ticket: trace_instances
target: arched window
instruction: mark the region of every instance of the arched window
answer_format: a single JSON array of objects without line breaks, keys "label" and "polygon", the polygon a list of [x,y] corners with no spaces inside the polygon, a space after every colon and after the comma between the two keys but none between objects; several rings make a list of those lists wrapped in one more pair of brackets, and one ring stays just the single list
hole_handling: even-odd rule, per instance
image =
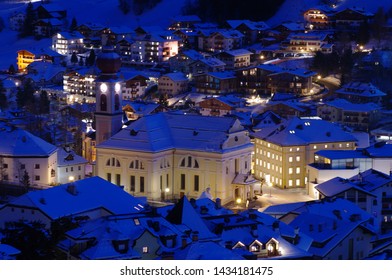
[{"label": "arched window", "polygon": [[100,110],[103,111],[107,111],[107,99],[106,95],[102,94],[100,96]]},{"label": "arched window", "polygon": [[120,107],[120,101],[119,94],[115,94],[114,103],[114,107],[115,111],[118,111]]},{"label": "arched window", "polygon": [[129,167],[131,169],[137,169],[144,170],[145,168],[144,162],[139,160],[133,160],[135,161],[131,161]]},{"label": "arched window", "polygon": [[170,167],[170,163],[168,159],[164,158],[162,160],[161,158],[160,164],[160,168],[163,169],[168,168]]},{"label": "arched window", "polygon": [[111,158],[109,158],[106,162],[106,166],[119,167],[121,167],[121,165],[118,159],[117,159],[113,157]]},{"label": "arched window", "polygon": [[187,157],[182,158],[180,162],[180,167],[197,168],[199,168],[199,164],[197,160],[191,156],[187,156]]}]

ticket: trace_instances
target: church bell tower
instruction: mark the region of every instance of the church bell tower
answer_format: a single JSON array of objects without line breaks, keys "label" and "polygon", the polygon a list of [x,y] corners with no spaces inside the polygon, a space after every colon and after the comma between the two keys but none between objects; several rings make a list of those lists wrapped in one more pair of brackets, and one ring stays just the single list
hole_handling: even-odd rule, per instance
[{"label": "church bell tower", "polygon": [[96,109],[95,113],[96,131],[96,142],[99,144],[108,139],[116,133],[122,128],[122,115],[123,115],[121,103],[122,99],[122,82],[118,77],[118,72],[121,66],[121,60],[119,55],[115,53],[113,47],[109,46],[104,46],[102,52],[98,57],[96,63],[101,73],[96,81]]}]

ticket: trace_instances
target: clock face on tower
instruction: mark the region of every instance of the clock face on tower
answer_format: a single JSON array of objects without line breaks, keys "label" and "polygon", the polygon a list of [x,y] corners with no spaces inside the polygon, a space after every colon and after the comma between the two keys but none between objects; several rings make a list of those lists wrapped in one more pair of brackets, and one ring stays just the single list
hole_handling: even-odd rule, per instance
[{"label": "clock face on tower", "polygon": [[107,85],[104,83],[103,82],[100,86],[100,91],[104,93],[106,93],[108,89]]},{"label": "clock face on tower", "polygon": [[121,87],[120,83],[116,83],[115,86],[115,92],[118,93],[120,92],[121,88]]}]

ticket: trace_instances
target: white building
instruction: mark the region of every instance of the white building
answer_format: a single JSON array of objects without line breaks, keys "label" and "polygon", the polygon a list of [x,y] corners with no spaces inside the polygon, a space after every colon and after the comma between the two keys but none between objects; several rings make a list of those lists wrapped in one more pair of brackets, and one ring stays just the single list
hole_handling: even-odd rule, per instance
[{"label": "white building", "polygon": [[52,49],[61,54],[66,55],[72,55],[73,52],[78,53],[79,53],[83,52],[84,48],[84,36],[78,32],[71,33],[67,32],[59,32],[52,37]]},{"label": "white building", "polygon": [[[186,195],[191,198],[199,197],[206,188],[210,187],[212,196],[221,198],[223,203],[239,198],[245,199],[254,195],[253,182],[250,176],[252,145],[246,131],[235,118],[207,117],[195,115],[183,115],[172,113],[158,113],[141,118],[97,146],[97,157],[96,174],[118,185],[123,185],[126,191],[138,196],[145,196],[151,200],[174,199]],[[241,183],[236,182],[241,178]]]},{"label": "white building", "polygon": [[87,160],[82,157],[78,155],[73,151],[67,147],[65,148],[59,148],[57,153],[58,157],[57,164],[57,182],[63,184],[77,180],[85,179],[85,171]]},{"label": "white building", "polygon": [[6,125],[0,123],[0,135],[1,143],[0,148],[1,180],[13,184],[19,185],[26,171],[28,173],[30,186],[45,186],[57,183],[56,169],[57,171],[57,148],[41,139],[24,130]]}]

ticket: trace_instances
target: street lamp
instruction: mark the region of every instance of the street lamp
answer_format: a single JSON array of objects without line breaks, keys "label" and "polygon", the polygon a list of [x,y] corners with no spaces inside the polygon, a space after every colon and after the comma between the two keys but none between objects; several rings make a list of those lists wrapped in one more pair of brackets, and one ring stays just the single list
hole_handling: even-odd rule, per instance
[{"label": "street lamp", "polygon": [[69,178],[69,182],[72,182],[70,183],[74,182],[75,179],[74,176],[69,176],[68,180]]},{"label": "street lamp", "polygon": [[168,194],[170,190],[167,186],[165,189],[165,201],[167,198],[167,194]]}]

